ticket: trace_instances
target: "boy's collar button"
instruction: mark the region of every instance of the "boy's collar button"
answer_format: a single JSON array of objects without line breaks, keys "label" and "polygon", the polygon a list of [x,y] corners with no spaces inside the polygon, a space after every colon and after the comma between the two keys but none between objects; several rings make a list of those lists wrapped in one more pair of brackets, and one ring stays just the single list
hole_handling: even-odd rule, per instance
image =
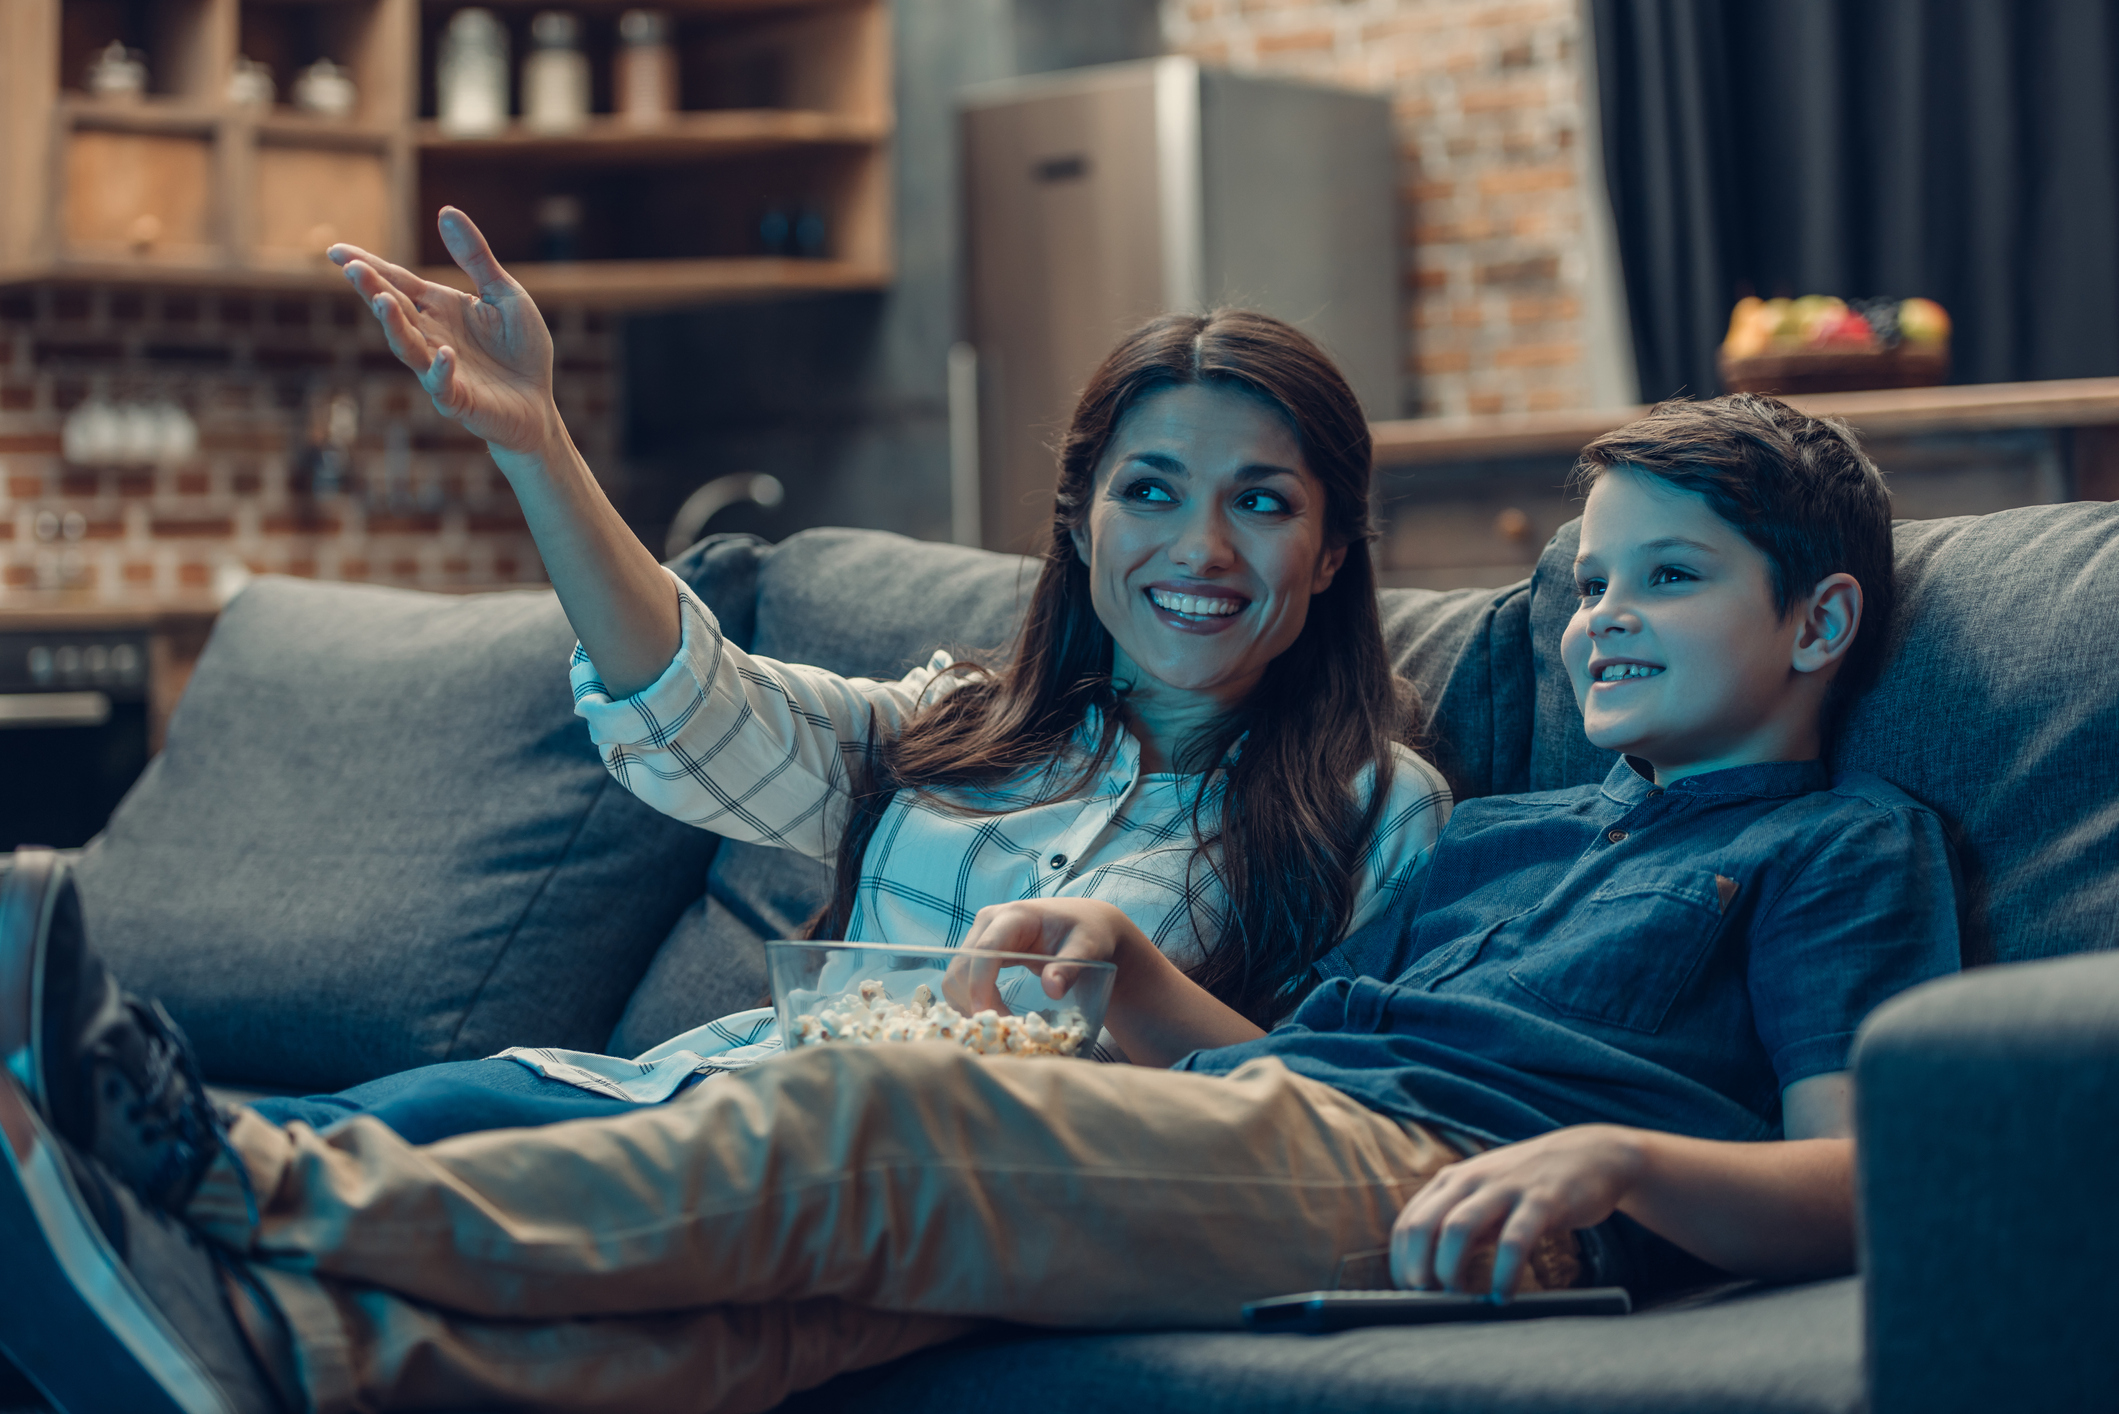
[{"label": "boy's collar button", "polygon": [[1613,844],[1622,842],[1628,838],[1628,832],[1622,829],[1615,828],[1608,831],[1606,838]]}]

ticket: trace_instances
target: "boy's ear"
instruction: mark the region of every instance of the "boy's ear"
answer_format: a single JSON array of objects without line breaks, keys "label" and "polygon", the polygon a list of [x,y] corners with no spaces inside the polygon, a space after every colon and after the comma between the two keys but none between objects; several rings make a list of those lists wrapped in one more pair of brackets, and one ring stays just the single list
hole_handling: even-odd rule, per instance
[{"label": "boy's ear", "polygon": [[1861,586],[1851,575],[1839,571],[1821,580],[1804,602],[1795,606],[1802,618],[1793,646],[1792,665],[1797,672],[1812,673],[1831,668],[1842,660],[1860,628],[1863,604]]}]

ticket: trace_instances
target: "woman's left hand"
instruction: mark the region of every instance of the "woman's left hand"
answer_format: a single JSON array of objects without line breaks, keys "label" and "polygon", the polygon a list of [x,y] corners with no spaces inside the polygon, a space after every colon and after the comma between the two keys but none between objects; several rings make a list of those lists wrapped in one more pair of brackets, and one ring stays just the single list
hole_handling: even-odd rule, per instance
[{"label": "woman's left hand", "polygon": [[1645,1160],[1635,1132],[1612,1125],[1586,1125],[1567,1128],[1490,1150],[1440,1170],[1401,1211],[1392,1229],[1390,1251],[1392,1279],[1400,1288],[1461,1290],[1472,1266],[1470,1258],[1491,1244],[1495,1246],[1491,1292],[1499,1299],[1514,1293],[1530,1253],[1547,1234],[1593,1227],[1618,1210],[1642,1175]]},{"label": "woman's left hand", "polygon": [[1131,918],[1111,904],[1092,899],[1068,897],[1024,900],[982,908],[943,981],[944,996],[954,1008],[967,1014],[985,1009],[1008,1014],[997,987],[998,968],[971,955],[983,951],[1047,954],[1059,960],[1041,969],[1041,982],[1047,995],[1058,998],[1072,986],[1081,969],[1067,965],[1065,960],[1118,961],[1120,953],[1133,946],[1153,947]]}]

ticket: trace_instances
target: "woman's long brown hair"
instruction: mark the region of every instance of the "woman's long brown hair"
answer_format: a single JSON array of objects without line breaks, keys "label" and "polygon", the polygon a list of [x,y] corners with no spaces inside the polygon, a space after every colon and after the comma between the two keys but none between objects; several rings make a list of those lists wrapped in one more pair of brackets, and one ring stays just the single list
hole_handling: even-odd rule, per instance
[{"label": "woman's long brown hair", "polygon": [[[1028,612],[1010,657],[917,715],[895,736],[877,742],[856,777],[853,810],[839,849],[834,898],[812,928],[812,937],[843,937],[855,914],[862,861],[875,828],[896,791],[993,787],[1059,761],[1092,706],[1102,709],[1102,735],[1074,782],[1085,783],[1106,767],[1122,730],[1123,694],[1112,685],[1113,641],[1093,608],[1089,575],[1070,534],[1087,519],[1097,467],[1124,414],[1148,393],[1197,383],[1247,392],[1281,411],[1298,435],[1304,462],[1325,488],[1326,545],[1345,545],[1347,556],[1327,589],[1312,598],[1305,627],[1241,706],[1186,743],[1177,769],[1199,775],[1192,813],[1197,834],[1223,758],[1243,739],[1225,774],[1218,827],[1200,846],[1227,891],[1225,925],[1191,970],[1191,977],[1238,1011],[1265,1025],[1286,1011],[1316,958],[1335,944],[1349,921],[1361,862],[1384,809],[1393,774],[1392,741],[1408,723],[1383,642],[1369,542],[1370,433],[1356,398],[1328,357],[1305,335],[1282,321],[1249,311],[1221,310],[1203,316],[1165,315],[1128,334],[1088,381],[1062,445],[1051,535]],[[1356,797],[1356,778],[1369,766],[1376,772],[1366,804]]]}]

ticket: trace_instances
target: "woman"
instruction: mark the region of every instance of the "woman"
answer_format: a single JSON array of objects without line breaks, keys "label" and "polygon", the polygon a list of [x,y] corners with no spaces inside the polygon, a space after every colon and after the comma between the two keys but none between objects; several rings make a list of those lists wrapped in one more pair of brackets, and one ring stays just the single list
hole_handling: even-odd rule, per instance
[{"label": "woman", "polygon": [[[1401,715],[1382,639],[1367,548],[1370,439],[1357,402],[1327,358],[1294,328],[1260,315],[1164,316],[1126,337],[1089,382],[1061,451],[1052,540],[1015,650],[997,672],[937,658],[895,683],[856,679],[750,656],[724,640],[710,612],[627,530],[570,441],[551,397],[551,341],[536,309],[461,211],[443,209],[442,238],[481,293],[465,297],[344,244],[330,250],[441,412],[483,439],[514,488],[580,644],[572,664],[577,704],[615,777],[658,809],[728,836],[794,848],[837,865],[835,894],[816,936],[959,945],[983,908],[1025,898],[1094,898],[1118,906],[1182,972],[1250,1021],[1269,1024],[1297,1000],[1318,957],[1402,892],[1424,863],[1450,801],[1439,773],[1393,740]],[[770,1018],[762,1012],[712,1023],[630,1062],[558,1052],[512,1052],[543,1079],[620,1104],[663,1099],[696,1074],[755,1061]],[[331,1100],[279,1103],[269,1118],[312,1118],[300,1106],[366,1107],[416,1139],[484,1124],[462,1118],[468,1092],[524,1089],[523,1072],[492,1061],[414,1071]]]}]

